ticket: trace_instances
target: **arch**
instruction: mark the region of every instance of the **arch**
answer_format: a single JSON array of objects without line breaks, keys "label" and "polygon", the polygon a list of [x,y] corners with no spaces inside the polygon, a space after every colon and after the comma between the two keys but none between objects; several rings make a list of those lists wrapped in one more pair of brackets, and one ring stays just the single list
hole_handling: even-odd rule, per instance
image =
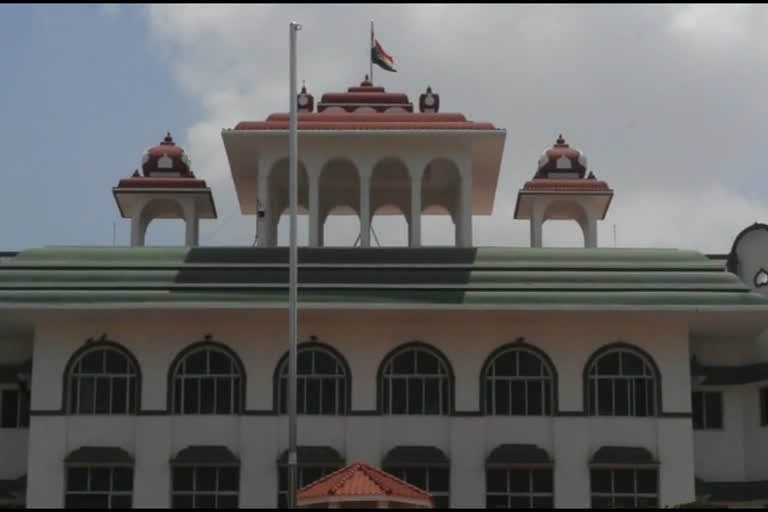
[{"label": "arch", "polygon": [[[71,398],[72,394],[72,382],[70,378],[76,365],[88,354],[97,350],[110,350],[118,353],[126,359],[129,365],[127,369],[133,368],[133,411],[125,414],[137,414],[141,409],[141,400],[142,378],[141,369],[137,359],[130,350],[118,343],[108,339],[105,336],[98,340],[89,340],[72,354],[65,366],[63,375],[62,398],[61,411],[65,414],[81,414],[72,412]],[[126,411],[130,411],[130,390],[128,390],[127,405]],[[106,356],[104,363],[106,375]],[[127,386],[130,386],[130,376],[128,380]],[[107,413],[91,413],[95,414],[105,414]],[[123,375],[131,375],[127,372]],[[108,412],[108,414],[120,414]]]},{"label": "arch", "polygon": [[[277,246],[278,238],[278,228],[281,218],[290,209],[289,161],[288,157],[281,157],[273,162],[269,169],[267,183],[269,198],[269,206],[273,225],[266,228],[273,231],[274,236],[271,237],[275,246]],[[299,160],[297,164],[297,176],[298,180],[297,189],[297,214],[306,214],[309,207],[309,179],[307,170],[303,161]]]},{"label": "arch", "polygon": [[[319,222],[320,238],[324,247],[343,246],[352,246],[359,237],[361,222],[359,213],[352,205],[340,204],[321,212]],[[328,239],[325,235],[325,231],[327,226],[334,228],[329,231],[335,237],[336,243],[332,241],[329,243]],[[340,234],[345,234],[343,240]],[[351,238],[347,238],[350,234]]]},{"label": "arch", "polygon": [[[590,219],[587,211],[584,205],[577,200],[561,199],[555,199],[547,202],[542,215],[541,222],[542,227],[548,220],[569,221],[575,222],[579,227],[581,234],[581,238],[578,242],[573,239],[573,232],[569,238],[573,245],[560,245],[557,247],[585,247],[587,242]],[[559,230],[561,234],[572,230],[572,224],[565,229]],[[546,246],[543,242],[543,232],[542,235],[542,246]]]},{"label": "arch", "polygon": [[[591,407],[590,384],[591,370],[603,357],[614,352],[632,354],[648,367],[651,375],[645,375],[645,366],[642,375],[636,377],[645,378],[650,377],[654,388],[650,393],[655,403],[651,406],[652,412],[641,416],[658,416],[662,414],[662,376],[656,363],[649,353],[637,346],[623,342],[616,342],[604,346],[595,351],[589,358],[583,368],[583,410],[586,416],[598,416],[598,403]],[[640,416],[635,414],[623,414],[619,415],[613,414],[613,416]],[[622,372],[618,375],[636,375]],[[595,415],[590,411],[595,410]]]},{"label": "arch", "polygon": [[556,367],[549,356],[542,350],[535,346],[526,342],[523,338],[518,338],[515,342],[507,343],[497,348],[491,352],[482,365],[479,377],[480,384],[479,389],[480,400],[479,407],[484,415],[489,415],[486,398],[486,377],[490,367],[496,360],[500,356],[508,352],[518,350],[527,352],[536,356],[549,371],[550,385],[550,413],[542,415],[554,415],[559,411],[558,400],[559,396],[558,387],[558,375]]},{"label": "arch", "polygon": [[[445,370],[445,380],[447,387],[447,400],[438,402],[439,415],[452,415],[455,409],[455,381],[453,369],[447,357],[437,348],[429,344],[419,341],[412,341],[400,345],[389,352],[382,360],[377,371],[377,410],[378,414],[393,414],[385,411],[387,404],[385,398],[385,385],[384,383],[385,373],[389,364],[399,355],[412,351],[421,351],[426,352],[435,357]],[[440,386],[439,396],[441,397],[444,392]],[[437,375],[441,375],[438,370]]]},{"label": "arch", "polygon": [[[322,214],[319,229],[320,240],[324,240],[325,224],[323,217],[327,218],[334,209],[339,215],[352,214],[356,215],[360,210],[360,192],[361,178],[358,164],[349,158],[339,155],[335,155],[325,161],[320,169],[318,180],[319,210]],[[346,206],[350,209],[335,210],[339,206]]]},{"label": "arch", "polygon": [[138,222],[138,234],[139,239],[131,242],[140,242],[140,245],[146,245],[147,237],[147,233],[150,225],[156,220],[163,220],[163,227],[168,226],[169,221],[180,220],[184,226],[181,236],[182,241],[181,245],[185,245],[188,241],[186,239],[186,225],[189,220],[185,214],[184,207],[178,199],[169,197],[162,197],[160,198],[152,198],[143,204],[135,222]]},{"label": "arch", "polygon": [[[211,350],[220,352],[228,356],[233,364],[233,373],[228,375],[237,374],[239,382],[233,384],[233,388],[229,391],[232,395],[237,389],[237,396],[233,396],[232,405],[233,411],[225,414],[241,414],[245,410],[246,398],[246,381],[247,377],[243,363],[238,354],[227,345],[206,337],[205,340],[196,342],[188,346],[178,353],[169,367],[167,379],[167,413],[172,414],[184,414],[186,413],[175,413],[175,405],[174,396],[176,388],[175,379],[179,365],[183,362],[190,356],[199,351]],[[217,413],[199,413],[197,414],[218,414]],[[202,375],[211,375],[209,374],[199,374]]]},{"label": "arch", "polygon": [[[317,341],[301,342],[297,348],[297,359],[301,356],[302,352],[313,351],[318,351],[323,352],[329,355],[341,366],[344,376],[344,380],[342,388],[343,398],[343,412],[339,412],[338,415],[347,415],[351,409],[351,370],[345,358],[340,352],[330,345]],[[273,386],[273,412],[276,414],[282,414],[280,404],[282,369],[287,366],[288,350],[281,357],[275,367],[272,380]]]}]

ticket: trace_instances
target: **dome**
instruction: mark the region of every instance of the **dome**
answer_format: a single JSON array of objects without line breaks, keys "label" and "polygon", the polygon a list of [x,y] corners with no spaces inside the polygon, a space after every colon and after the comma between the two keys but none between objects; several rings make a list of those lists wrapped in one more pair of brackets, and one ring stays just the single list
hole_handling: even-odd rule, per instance
[{"label": "dome", "polygon": [[191,172],[189,159],[182,148],[175,144],[170,133],[167,134],[163,141],[158,145],[147,150],[142,157],[142,169],[145,177],[160,176],[187,176],[192,177],[193,173]]},{"label": "dome", "polygon": [[587,158],[582,152],[568,145],[561,134],[554,145],[543,153],[538,162],[538,170],[536,176],[540,178],[549,177],[549,173],[578,173],[578,178],[584,178],[587,168]]}]

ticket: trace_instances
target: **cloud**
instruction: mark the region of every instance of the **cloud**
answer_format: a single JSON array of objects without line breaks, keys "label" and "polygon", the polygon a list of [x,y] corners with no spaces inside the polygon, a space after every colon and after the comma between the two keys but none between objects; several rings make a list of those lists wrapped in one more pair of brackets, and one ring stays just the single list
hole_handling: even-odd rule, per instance
[{"label": "cloud", "polygon": [[[599,227],[599,245],[613,246],[613,223],[620,246],[678,246],[725,253],[739,230],[755,220],[766,220],[763,137],[768,108],[762,93],[768,86],[768,33],[761,29],[768,17],[763,5],[379,5],[155,5],[145,8],[152,41],[171,65],[181,92],[199,102],[204,116],[189,128],[183,141],[198,174],[212,182],[221,219],[202,225],[203,243],[240,244],[252,242],[254,219],[240,216],[221,137],[221,129],[233,127],[239,120],[260,120],[271,112],[286,112],[288,22],[295,19],[304,25],[299,37],[299,74],[317,98],[324,92],[345,90],[368,72],[369,19],[376,19],[376,35],[398,65],[397,75],[376,71],[375,81],[390,90],[406,92],[414,101],[428,84],[441,94],[441,109],[507,128],[507,138],[493,216],[474,218],[475,245],[528,245],[528,224],[512,219],[517,190],[533,174],[538,157],[562,131],[570,143],[588,154],[591,169],[617,191],[607,218]],[[575,224],[551,222],[545,225],[544,241],[549,245],[579,245],[581,235]],[[350,245],[357,236],[357,219],[331,218],[326,226],[326,242]],[[424,241],[450,244],[454,232],[448,219],[423,218]],[[404,218],[375,218],[378,237],[386,244],[405,240]],[[278,239],[286,240],[287,221],[282,221]],[[301,221],[300,240],[307,237]]]}]

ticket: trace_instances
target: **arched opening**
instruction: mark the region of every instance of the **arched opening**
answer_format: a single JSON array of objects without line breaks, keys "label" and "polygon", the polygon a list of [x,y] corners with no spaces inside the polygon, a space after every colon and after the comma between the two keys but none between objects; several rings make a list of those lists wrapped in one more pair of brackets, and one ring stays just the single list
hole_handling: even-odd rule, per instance
[{"label": "arched opening", "polygon": [[353,208],[349,206],[340,205],[334,207],[325,215],[321,214],[320,227],[322,245],[328,247],[351,247],[359,244],[360,224],[358,212]]},{"label": "arched opening", "polygon": [[[289,163],[288,158],[284,158],[273,164],[269,178],[269,188],[270,204],[273,214],[275,235],[273,239],[276,245],[289,245],[290,214]],[[305,165],[299,160],[297,176],[298,177],[297,214],[301,216],[297,220],[297,245],[307,245],[308,235],[308,221],[306,217],[308,210],[309,184],[308,176]]]},{"label": "arched opening", "polygon": [[401,159],[394,157],[387,157],[378,161],[373,167],[371,179],[370,206],[372,231],[370,238],[370,246],[409,246],[409,219],[411,199],[411,179],[409,170]]},{"label": "arched opening", "polygon": [[372,230],[370,243],[371,247],[384,246],[407,247],[409,244],[409,226],[406,214],[399,206],[392,204],[384,204],[375,209],[372,209],[372,217],[371,226]]},{"label": "arched opening", "polygon": [[422,209],[422,235],[421,246],[447,246],[452,247],[456,246],[456,232],[455,223],[449,210],[445,207],[441,205],[429,205]]},{"label": "arched opening", "polygon": [[[422,245],[457,245],[460,210],[461,178],[458,166],[452,161],[446,158],[438,158],[431,161],[426,165],[422,174],[421,192],[422,214]],[[429,216],[425,220],[424,216]]]},{"label": "arched opening", "polygon": [[[546,230],[542,224],[542,246],[563,248],[572,247],[585,247],[585,231],[586,213],[582,205],[573,201],[554,201],[548,205],[543,218],[543,224],[547,224]],[[555,220],[560,222],[546,222]]]},{"label": "arched opening", "polygon": [[360,178],[358,169],[352,161],[344,158],[333,158],[326,162],[322,167],[319,180],[319,206],[320,214],[319,225],[319,238],[321,246],[335,245],[348,247],[353,245],[360,231],[358,216],[360,201]]},{"label": "arched opening", "polygon": [[146,204],[141,213],[140,226],[144,226],[144,245],[173,246],[185,246],[186,238],[186,223],[183,209],[180,203],[172,199],[164,198],[160,199],[152,199]]}]

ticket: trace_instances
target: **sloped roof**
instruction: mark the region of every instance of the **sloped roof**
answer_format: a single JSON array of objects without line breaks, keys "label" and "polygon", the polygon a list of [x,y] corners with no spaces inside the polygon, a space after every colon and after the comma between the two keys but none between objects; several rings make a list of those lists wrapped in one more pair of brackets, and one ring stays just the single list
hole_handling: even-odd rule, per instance
[{"label": "sloped roof", "polygon": [[297,501],[301,506],[301,502],[320,500],[326,498],[330,499],[347,498],[357,498],[361,500],[381,498],[393,501],[404,499],[415,503],[420,501],[423,506],[431,506],[432,498],[428,493],[397,478],[367,464],[361,463],[355,463],[328,475],[301,489],[298,494]]},{"label": "sloped roof", "polygon": [[[768,309],[768,297],[752,291],[735,275],[724,271],[722,265],[695,251],[662,249],[400,248],[299,248],[299,298],[304,308],[315,307],[471,308],[528,309],[566,308],[587,310],[604,308],[633,310]],[[23,251],[0,268],[0,309],[129,307],[234,308],[287,307],[288,295],[288,248],[251,248],[247,247],[173,248],[137,247],[133,248],[48,248]]]}]

